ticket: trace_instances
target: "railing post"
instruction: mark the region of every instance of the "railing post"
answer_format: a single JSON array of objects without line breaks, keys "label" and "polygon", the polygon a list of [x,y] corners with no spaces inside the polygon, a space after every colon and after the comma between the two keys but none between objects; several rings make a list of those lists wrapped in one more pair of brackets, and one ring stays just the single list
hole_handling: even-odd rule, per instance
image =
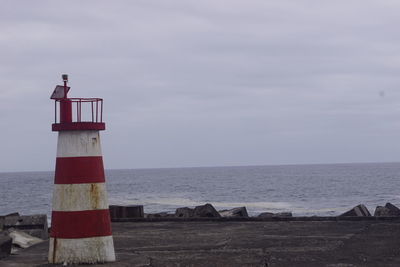
[{"label": "railing post", "polygon": [[79,121],[79,109],[77,101],[76,104],[76,109],[77,113],[76,114],[76,119],[78,123]]},{"label": "railing post", "polygon": [[98,121],[98,101],[96,101],[96,124]]},{"label": "railing post", "polygon": [[79,103],[79,122],[83,121],[82,120],[82,101],[80,98]]},{"label": "railing post", "polygon": [[92,115],[91,113],[92,117],[92,122],[94,122],[94,112],[93,101],[91,101],[91,107]]},{"label": "railing post", "polygon": [[103,100],[102,99],[100,100],[101,106],[100,120],[100,122],[102,122],[103,107]]}]

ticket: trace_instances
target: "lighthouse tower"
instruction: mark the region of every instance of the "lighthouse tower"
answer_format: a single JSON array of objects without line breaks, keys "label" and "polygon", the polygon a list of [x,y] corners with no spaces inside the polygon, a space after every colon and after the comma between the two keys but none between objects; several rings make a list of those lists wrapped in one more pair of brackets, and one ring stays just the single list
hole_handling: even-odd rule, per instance
[{"label": "lighthouse tower", "polygon": [[52,216],[48,259],[50,263],[65,263],[69,264],[111,262],[115,260],[114,246],[112,236],[107,194],[105,186],[105,179],[99,131],[105,130],[105,124],[102,120],[103,102],[100,98],[67,98],[70,87],[67,86],[68,76],[62,75],[64,85],[57,85],[51,97],[55,102],[55,122],[52,126],[52,130],[58,132],[58,141],[52,207]]}]

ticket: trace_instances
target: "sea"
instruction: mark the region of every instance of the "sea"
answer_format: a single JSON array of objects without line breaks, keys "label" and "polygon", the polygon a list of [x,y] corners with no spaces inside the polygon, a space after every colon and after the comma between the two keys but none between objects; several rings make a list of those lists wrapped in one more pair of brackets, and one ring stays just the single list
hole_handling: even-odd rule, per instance
[{"label": "sea", "polygon": [[[255,216],[262,212],[292,212],[294,216],[333,216],[338,215],[355,206],[362,203],[373,213],[376,206],[383,205],[387,202],[400,206],[400,163],[365,163],[361,164],[333,164],[221,167],[166,168],[152,169],[130,169],[106,170],[107,190],[110,204],[135,205],[144,205],[144,213],[169,212],[173,213],[177,207],[190,207],[210,203],[218,210],[245,206],[251,216]],[[50,219],[52,191],[54,180],[54,172],[14,172],[12,173],[0,173],[0,215],[18,212],[23,215],[38,214],[48,214]]]}]

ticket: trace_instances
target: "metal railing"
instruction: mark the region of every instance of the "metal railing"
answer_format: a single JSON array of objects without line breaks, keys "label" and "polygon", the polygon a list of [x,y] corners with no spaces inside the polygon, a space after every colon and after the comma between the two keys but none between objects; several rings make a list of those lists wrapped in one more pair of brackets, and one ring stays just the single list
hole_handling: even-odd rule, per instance
[{"label": "metal railing", "polygon": [[[68,98],[66,99],[59,99],[55,100],[55,123],[59,123],[58,110],[60,110],[60,106],[61,102],[66,101],[71,102],[72,122],[84,122],[103,123],[103,99],[99,98]],[[86,115],[83,120],[82,113],[82,107],[85,109],[84,113],[90,113],[91,110],[91,116]]]}]

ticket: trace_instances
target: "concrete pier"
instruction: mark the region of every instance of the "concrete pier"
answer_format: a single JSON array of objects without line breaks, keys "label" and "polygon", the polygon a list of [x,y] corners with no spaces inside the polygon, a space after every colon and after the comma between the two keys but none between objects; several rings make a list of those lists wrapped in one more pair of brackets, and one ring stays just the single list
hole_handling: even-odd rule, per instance
[{"label": "concrete pier", "polygon": [[[295,218],[291,220],[272,220],[268,221],[246,220],[187,220],[116,222],[112,223],[117,262],[92,266],[236,266],[290,266],[325,267],[374,266],[400,266],[400,219],[337,220],[309,219],[301,220]],[[47,264],[47,255],[48,243],[44,242],[0,261],[0,266],[53,266]]]}]

